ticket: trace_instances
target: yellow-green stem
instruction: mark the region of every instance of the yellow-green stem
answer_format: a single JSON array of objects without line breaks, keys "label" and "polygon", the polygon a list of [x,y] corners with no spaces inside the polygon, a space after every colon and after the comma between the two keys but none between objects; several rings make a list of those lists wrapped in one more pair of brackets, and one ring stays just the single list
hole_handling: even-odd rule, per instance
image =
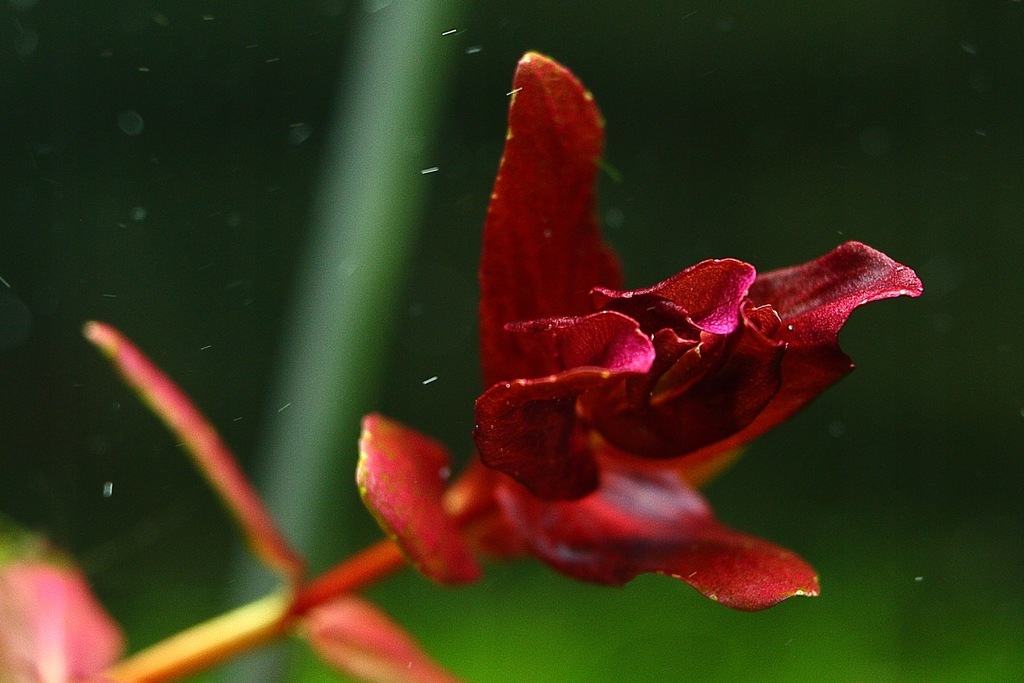
[{"label": "yellow-green stem", "polygon": [[104,678],[120,683],[160,683],[177,679],[227,660],[240,653],[261,646],[289,633],[306,612],[334,597],[356,591],[384,578],[404,565],[404,556],[392,541],[381,541],[348,559],[295,592],[285,591],[272,594],[181,632],[123,660],[104,673]]},{"label": "yellow-green stem", "polygon": [[214,618],[164,640],[124,660],[105,672],[104,678],[121,683],[154,683],[173,680],[201,670],[244,651],[266,643],[286,633],[296,617],[289,612],[292,595],[282,592],[270,595]]}]

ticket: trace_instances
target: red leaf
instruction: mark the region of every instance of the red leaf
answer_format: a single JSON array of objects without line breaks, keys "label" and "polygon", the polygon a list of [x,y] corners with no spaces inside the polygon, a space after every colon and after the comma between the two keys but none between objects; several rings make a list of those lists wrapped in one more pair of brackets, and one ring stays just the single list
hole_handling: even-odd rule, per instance
[{"label": "red leaf", "polygon": [[598,473],[588,439],[577,427],[576,399],[588,392],[622,388],[625,378],[646,372],[655,358],[652,343],[627,316],[613,312],[602,312],[579,318],[549,319],[515,327],[515,333],[535,338],[529,345],[550,359],[561,372],[542,378],[500,382],[488,389],[476,402],[477,423],[474,438],[484,464],[512,476],[540,497],[551,500],[577,498],[592,491],[598,485]]},{"label": "red leaf", "polygon": [[313,647],[324,660],[344,674],[372,683],[457,683],[457,679],[431,660],[406,633],[385,614],[371,603],[356,597],[346,596],[311,611],[305,621],[305,632]]},{"label": "red leaf", "polygon": [[97,321],[85,324],[83,332],[86,338],[107,355],[126,381],[175,435],[183,441],[197,467],[236,520],[255,555],[270,567],[292,582],[298,581],[304,572],[304,561],[286,540],[229,449],[214,428],[184,392],[133,344],[116,329]]},{"label": "red leaf", "polygon": [[622,585],[641,573],[659,573],[683,580],[708,597],[734,609],[749,611],[765,609],[793,595],[818,595],[819,588],[814,570],[796,555],[769,542],[733,530],[718,522],[703,499],[672,472],[633,469],[609,463],[602,470],[602,487],[586,498],[571,502],[543,502],[511,484],[499,490],[499,500],[514,525],[529,544],[533,554],[559,571],[580,579],[602,584]]},{"label": "red leaf", "polygon": [[15,561],[0,568],[0,678],[6,683],[61,683],[98,676],[118,658],[123,648],[123,639],[120,629],[93,596],[86,581],[77,570],[34,561]]},{"label": "red leaf", "polygon": [[724,453],[748,442],[789,418],[853,369],[852,361],[839,347],[838,334],[852,312],[860,306],[874,301],[901,296],[917,297],[923,292],[922,284],[913,270],[894,261],[884,254],[858,242],[848,242],[816,260],[800,265],[759,275],[750,291],[750,300],[759,305],[771,305],[781,317],[777,338],[788,345],[782,363],[782,386],[773,399],[751,424],[729,438],[686,456],[696,461],[715,460]]},{"label": "red leaf", "polygon": [[594,215],[594,190],[603,138],[603,123],[591,96],[568,70],[545,56],[530,52],[521,59],[514,78],[506,143],[485,223],[480,271],[481,293],[481,351],[485,387],[506,379],[539,377],[558,370],[544,356],[521,352],[518,341],[504,330],[507,323],[542,318],[581,315],[592,311],[587,299],[592,286],[619,287],[621,278],[616,260],[601,240]]},{"label": "red leaf", "polygon": [[363,418],[363,429],[360,441],[360,456],[356,478],[363,501],[385,532],[395,540],[419,571],[438,582],[453,584],[471,582],[480,577],[480,569],[460,531],[443,506],[443,492],[450,470],[450,458],[444,445],[375,413]]}]

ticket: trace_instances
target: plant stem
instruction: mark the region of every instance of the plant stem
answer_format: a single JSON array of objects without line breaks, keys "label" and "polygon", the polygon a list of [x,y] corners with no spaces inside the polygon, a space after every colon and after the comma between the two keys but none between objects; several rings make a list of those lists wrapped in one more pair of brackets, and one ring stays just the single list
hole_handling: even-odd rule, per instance
[{"label": "plant stem", "polygon": [[174,680],[227,660],[240,653],[270,642],[288,633],[307,611],[335,597],[362,589],[382,579],[404,566],[406,560],[396,544],[385,539],[369,547],[305,585],[295,595],[288,591],[277,592],[185,630],[123,660],[104,673],[103,678],[120,683],[158,683]]}]

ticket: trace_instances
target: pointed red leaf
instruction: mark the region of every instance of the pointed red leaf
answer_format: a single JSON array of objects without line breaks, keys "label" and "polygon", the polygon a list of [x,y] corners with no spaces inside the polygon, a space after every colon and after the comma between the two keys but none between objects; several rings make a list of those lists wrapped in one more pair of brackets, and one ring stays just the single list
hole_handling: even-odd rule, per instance
[{"label": "pointed red leaf", "polygon": [[304,572],[304,562],[286,540],[229,449],[214,428],[184,392],[125,337],[114,328],[98,322],[85,324],[84,335],[110,359],[126,381],[175,435],[182,440],[196,465],[238,523],[245,538],[256,556],[291,582],[297,582]]},{"label": "pointed red leaf", "polygon": [[123,637],[119,627],[96,600],[83,576],[72,567],[59,567],[40,561],[15,561],[0,567],[0,679],[6,683],[61,683],[98,676],[119,657],[123,647]]},{"label": "pointed red leaf", "polygon": [[542,355],[521,353],[516,340],[505,332],[506,323],[542,318],[581,315],[592,311],[587,301],[590,289],[596,286],[618,287],[621,278],[615,257],[601,240],[594,215],[594,189],[603,140],[603,123],[592,98],[573,74],[555,61],[536,53],[528,53],[520,60],[513,82],[506,144],[485,223],[480,273],[481,291],[481,350],[485,387],[506,379],[539,377],[557,370]]},{"label": "pointed red leaf", "polygon": [[471,582],[480,577],[480,569],[458,527],[443,507],[443,492],[450,470],[450,456],[443,445],[415,431],[377,414],[371,414],[363,418],[363,429],[359,444],[360,454],[356,478],[363,501],[385,532],[395,540],[419,571],[438,582],[452,584]]},{"label": "pointed red leaf", "polygon": [[321,658],[344,674],[369,683],[457,683],[458,679],[447,672],[426,655],[406,632],[373,604],[353,596],[345,596],[310,611],[305,620],[304,633]]},{"label": "pointed red leaf", "polygon": [[531,546],[531,553],[561,572],[586,581],[620,586],[641,573],[659,573],[685,581],[711,599],[738,610],[753,611],[767,608],[794,595],[818,595],[819,589],[814,570],[793,553],[761,539],[731,529],[716,521],[707,503],[671,471],[641,470],[608,464],[602,470],[602,487],[586,498],[572,502],[542,502],[511,483],[499,491],[499,499],[510,519]]},{"label": "pointed red leaf", "polygon": [[861,243],[848,242],[816,260],[800,265],[759,275],[750,290],[750,298],[756,305],[771,305],[782,319],[776,338],[788,345],[782,363],[782,386],[773,399],[751,424],[731,437],[688,455],[696,461],[713,460],[732,449],[741,446],[789,418],[853,369],[852,361],[839,347],[838,334],[854,309],[871,302],[901,296],[918,297],[923,291],[922,284],[912,269]]}]

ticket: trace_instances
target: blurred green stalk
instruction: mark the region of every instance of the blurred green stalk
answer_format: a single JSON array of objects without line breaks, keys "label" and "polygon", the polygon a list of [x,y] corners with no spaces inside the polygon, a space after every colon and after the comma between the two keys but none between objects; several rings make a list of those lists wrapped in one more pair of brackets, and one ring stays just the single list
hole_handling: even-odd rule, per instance
[{"label": "blurred green stalk", "polygon": [[[294,544],[308,556],[314,571],[336,559],[344,521],[336,499],[353,497],[359,418],[373,406],[384,350],[396,321],[395,300],[422,211],[422,198],[430,176],[420,172],[435,165],[427,159],[456,41],[442,33],[458,26],[463,3],[458,0],[399,0],[364,4],[340,89],[325,153],[308,242],[294,292],[276,386],[271,399],[268,431],[259,454],[257,480],[271,511]],[[269,586],[267,577],[247,559],[232,579],[233,602],[251,598]],[[226,674],[230,680],[281,680],[281,662],[240,663]]]}]

